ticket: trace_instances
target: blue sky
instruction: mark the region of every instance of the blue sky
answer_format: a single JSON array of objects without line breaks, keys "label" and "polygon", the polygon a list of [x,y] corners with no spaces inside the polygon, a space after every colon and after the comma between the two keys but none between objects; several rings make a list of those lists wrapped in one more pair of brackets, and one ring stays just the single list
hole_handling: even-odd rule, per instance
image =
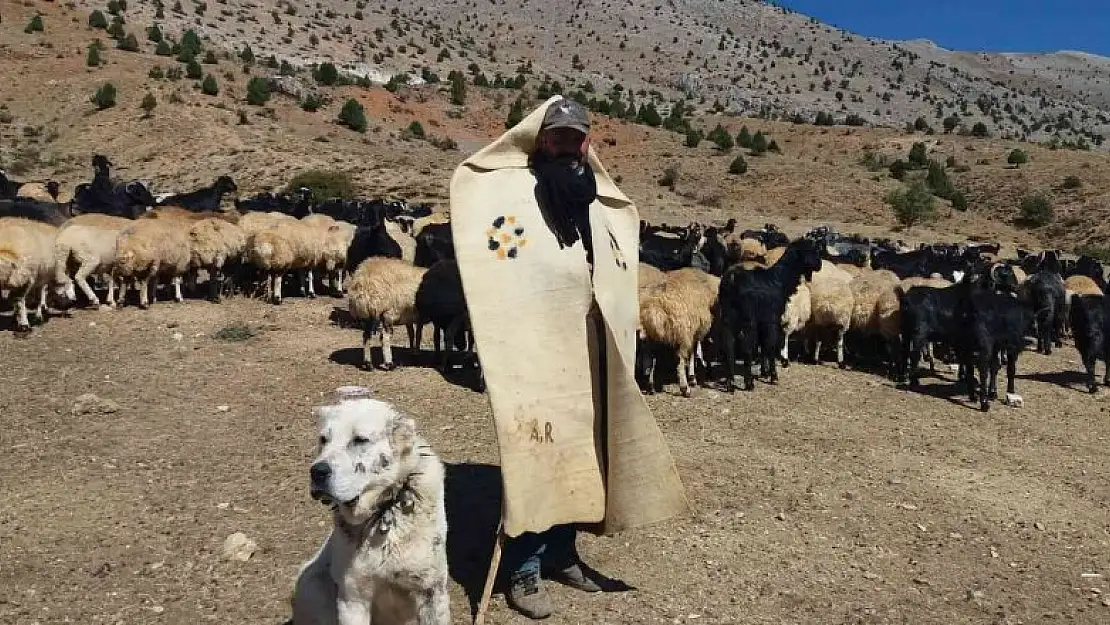
[{"label": "blue sky", "polygon": [[927,0],[923,3],[904,0],[778,0],[776,3],[835,26],[866,36],[887,39],[930,39],[942,47],[954,50],[1014,52],[1051,52],[1063,49],[1077,50],[1110,56],[1110,0]]}]

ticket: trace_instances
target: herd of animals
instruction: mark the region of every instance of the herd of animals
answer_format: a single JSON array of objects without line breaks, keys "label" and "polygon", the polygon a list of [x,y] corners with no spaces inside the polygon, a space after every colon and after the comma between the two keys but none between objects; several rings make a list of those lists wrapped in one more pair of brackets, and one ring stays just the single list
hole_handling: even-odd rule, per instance
[{"label": "herd of animals", "polygon": [[[999,244],[905,246],[902,242],[841,235],[821,227],[792,240],[770,223],[761,229],[738,231],[732,218],[726,224],[674,226],[641,223],[637,373],[646,393],[662,388],[661,362],[671,360],[683,396],[722,368],[725,390],[734,391],[738,357],[745,390],[754,390],[756,376],[776,383],[778,365],[789,367],[792,346],[799,359],[817,363],[830,350],[838,364],[879,365],[893,381],[918,387],[923,356],[935,368],[934,353],[956,364],[970,400],[986,411],[997,396],[996,375],[1006,365],[1008,402],[1021,402],[1015,388],[1016,366],[1030,336],[1040,353],[1049,354],[1070,333],[1082,358],[1088,390],[1096,392],[1095,366],[1099,359],[1110,362],[1110,297],[1102,264],[1090,257],[1066,260],[1058,250],[1018,251],[1017,258],[1001,258]],[[274,303],[282,302],[284,277],[292,275],[299,294],[315,298],[317,284],[348,300],[348,311],[363,329],[363,367],[373,368],[372,342],[381,342],[382,368],[393,369],[392,328],[405,326],[412,349],[420,345],[423,327],[432,323],[437,367],[449,368],[451,350],[474,351],[447,213],[433,213],[431,206],[395,201],[314,198],[307,188],[234,199],[234,209],[224,210],[223,199],[238,190],[230,176],[221,176],[211,185],[188,193],[156,195],[140,181],[114,181],[107,157],[95,155],[93,182],[79,184],[68,198],[56,182],[18,183],[0,172],[0,286],[12,299],[18,331],[30,330],[27,299],[37,295],[36,316],[43,318],[51,293],[67,305],[122,306],[133,288],[143,308],[156,299],[159,285],[172,289],[175,301],[195,291],[201,272],[207,277],[207,298],[217,302],[225,293],[262,294]]]}]

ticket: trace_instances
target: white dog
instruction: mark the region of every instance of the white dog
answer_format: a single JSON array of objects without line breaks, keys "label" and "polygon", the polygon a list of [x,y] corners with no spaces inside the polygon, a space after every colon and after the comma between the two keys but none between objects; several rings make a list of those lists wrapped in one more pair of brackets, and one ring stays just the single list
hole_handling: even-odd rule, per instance
[{"label": "white dog", "polygon": [[333,508],[334,527],[318,554],[301,568],[293,593],[293,625],[449,625],[448,570],[446,555],[447,524],[444,503],[444,469],[438,457],[415,431],[414,422],[398,413],[389,403],[358,397],[315,409],[320,422],[319,453],[311,467],[311,496]]}]

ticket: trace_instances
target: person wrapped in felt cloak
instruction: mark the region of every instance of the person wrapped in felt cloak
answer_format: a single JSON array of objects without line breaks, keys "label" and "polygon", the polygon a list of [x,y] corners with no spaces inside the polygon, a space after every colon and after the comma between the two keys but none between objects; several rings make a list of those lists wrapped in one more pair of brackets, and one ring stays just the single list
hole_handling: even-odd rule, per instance
[{"label": "person wrapped in felt cloak", "polygon": [[550,602],[539,581],[542,573],[581,590],[600,591],[593,572],[582,566],[573,547],[576,526],[607,535],[686,514],[690,509],[669,449],[636,384],[634,373],[638,311],[637,287],[639,222],[637,207],[617,188],[590,145],[588,114],[579,103],[555,95],[501,136],[458,166],[449,184],[452,236],[477,349],[490,398],[501,460],[503,491],[502,518],[510,605],[527,616],[540,619],[552,613]]}]

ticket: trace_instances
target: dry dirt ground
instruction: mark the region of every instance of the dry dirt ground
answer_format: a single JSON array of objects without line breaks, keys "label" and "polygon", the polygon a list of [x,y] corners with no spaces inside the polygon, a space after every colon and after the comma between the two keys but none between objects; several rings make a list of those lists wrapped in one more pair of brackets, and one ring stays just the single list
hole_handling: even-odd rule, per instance
[{"label": "dry dirt ground", "polygon": [[[466,587],[476,593],[487,561],[497,509],[496,451],[486,398],[418,361],[393,373],[356,369],[361,333],[331,321],[343,300],[289,300],[281,308],[239,298],[218,305],[196,302],[52,318],[27,338],[15,337],[5,316],[0,327],[0,623],[222,623],[278,625],[287,618],[292,577],[326,535],[327,511],[308,497],[307,472],[315,437],[310,408],[337,385],[360,383],[409,412],[448,464],[453,622],[470,622]],[[559,611],[550,623],[1107,623],[1110,614],[1110,521],[1109,390],[1092,397],[1079,390],[1075,349],[1068,346],[1049,357],[1026,353],[1019,364],[1023,410],[997,406],[987,415],[971,408],[953,388],[950,374],[925,379],[929,394],[904,393],[873,373],[794,364],[778,386],[730,396],[702,388],[688,401],[669,392],[648,399],[672,447],[695,512],[691,517],[605,539],[582,537],[579,544],[587,563],[636,590],[590,596],[553,586]],[[224,562],[220,545],[232,532],[245,532],[260,548],[248,562]],[[73,415],[74,400],[88,392],[115,403],[116,410]],[[490,623],[524,623],[497,598],[493,601]],[[218,330],[246,324],[257,332],[245,341],[219,340]]]}]

